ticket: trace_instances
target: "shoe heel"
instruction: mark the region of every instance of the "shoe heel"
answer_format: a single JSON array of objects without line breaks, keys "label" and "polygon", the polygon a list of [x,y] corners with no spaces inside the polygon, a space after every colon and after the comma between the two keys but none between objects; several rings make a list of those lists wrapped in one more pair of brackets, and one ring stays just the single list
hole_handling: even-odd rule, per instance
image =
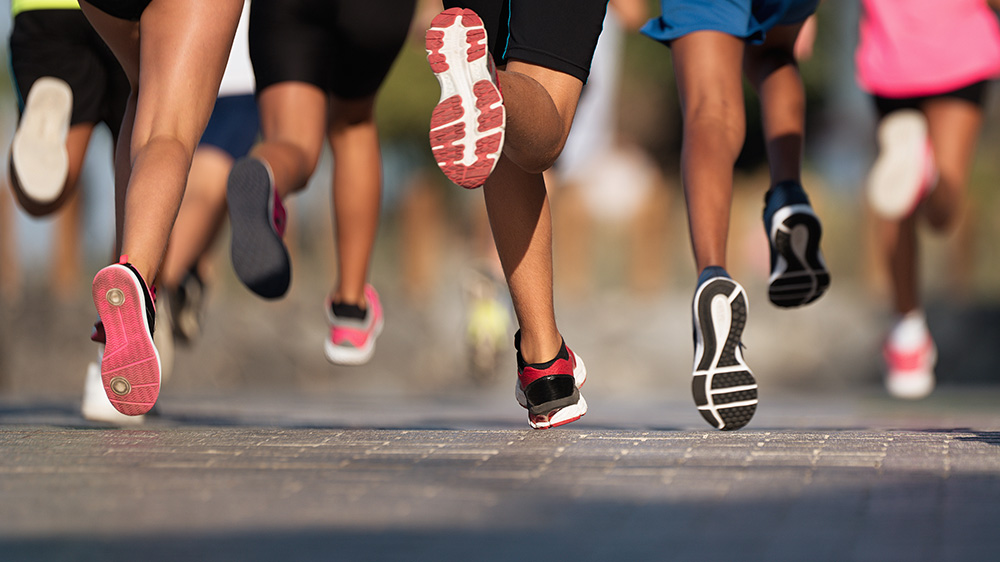
[{"label": "shoe heel", "polygon": [[573,375],[550,375],[539,378],[528,385],[524,390],[528,405],[529,414],[536,416],[544,415],[554,410],[576,404],[580,398],[580,393]]}]

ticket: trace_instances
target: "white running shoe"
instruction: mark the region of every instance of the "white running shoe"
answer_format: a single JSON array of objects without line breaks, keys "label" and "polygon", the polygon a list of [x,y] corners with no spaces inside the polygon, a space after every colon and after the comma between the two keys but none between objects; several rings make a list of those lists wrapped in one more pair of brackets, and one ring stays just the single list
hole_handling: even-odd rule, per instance
[{"label": "white running shoe", "polygon": [[28,94],[18,127],[13,138],[11,148],[11,177],[19,186],[24,195],[39,204],[47,204],[53,202],[62,194],[68,174],[69,165],[66,144],[72,113],[73,97],[71,88],[65,81],[52,77],[41,77],[34,82]]},{"label": "white running shoe", "polygon": [[918,110],[905,109],[892,112],[880,121],[878,129],[879,154],[868,177],[867,195],[870,206],[879,215],[888,219],[899,219],[912,214],[919,203],[936,184],[936,172],[933,154],[928,137],[926,117]]},{"label": "white running shoe", "polygon": [[144,420],[144,415],[132,416],[122,414],[112,405],[104,389],[101,374],[100,362],[104,349],[102,344],[99,348],[98,360],[88,364],[84,385],[81,412],[83,417],[87,420],[105,422],[121,425],[135,425],[142,424]]},{"label": "white running shoe", "polygon": [[445,175],[454,183],[470,189],[483,185],[497,164],[503,147],[506,115],[493,61],[488,51],[487,36],[483,22],[475,12],[469,9],[451,8],[436,15],[426,33],[425,44],[428,61],[439,82],[441,89],[440,101],[432,112],[429,137],[433,155]]}]

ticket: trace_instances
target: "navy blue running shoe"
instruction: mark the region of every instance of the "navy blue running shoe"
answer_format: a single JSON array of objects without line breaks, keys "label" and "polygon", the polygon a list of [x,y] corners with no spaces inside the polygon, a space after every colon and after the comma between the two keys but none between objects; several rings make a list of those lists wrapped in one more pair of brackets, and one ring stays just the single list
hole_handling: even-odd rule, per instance
[{"label": "navy blue running shoe", "polygon": [[748,301],[743,287],[735,281],[720,267],[708,267],[701,274],[692,305],[695,352],[693,369],[692,392],[698,411],[709,424],[721,430],[734,430],[745,426],[755,413],[757,402],[757,384],[742,355],[741,336],[747,319]]},{"label": "navy blue running shoe", "polygon": [[793,180],[777,184],[766,193],[763,218],[770,245],[771,274],[769,280],[769,298],[774,305],[781,307],[797,307],[813,302],[825,293],[830,283],[830,276],[819,246],[822,230],[820,222],[813,210],[801,185]]}]

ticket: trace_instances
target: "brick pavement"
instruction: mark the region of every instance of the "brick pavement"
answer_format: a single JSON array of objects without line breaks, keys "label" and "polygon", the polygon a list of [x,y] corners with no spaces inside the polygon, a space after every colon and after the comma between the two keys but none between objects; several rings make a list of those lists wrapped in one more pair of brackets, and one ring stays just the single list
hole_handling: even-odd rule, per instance
[{"label": "brick pavement", "polygon": [[612,397],[593,397],[599,408],[578,423],[542,433],[521,428],[523,414],[511,403],[491,398],[374,401],[364,396],[305,398],[290,396],[164,399],[163,416],[141,429],[111,429],[80,421],[70,404],[0,401],[0,559],[7,560],[473,560],[550,559],[904,561],[989,560],[1000,550],[1000,414],[991,405],[1000,394],[996,390],[946,389],[920,406],[888,402],[875,395],[772,398],[748,430],[725,433],[704,429],[687,402],[632,401],[634,420],[619,424],[631,403]]}]

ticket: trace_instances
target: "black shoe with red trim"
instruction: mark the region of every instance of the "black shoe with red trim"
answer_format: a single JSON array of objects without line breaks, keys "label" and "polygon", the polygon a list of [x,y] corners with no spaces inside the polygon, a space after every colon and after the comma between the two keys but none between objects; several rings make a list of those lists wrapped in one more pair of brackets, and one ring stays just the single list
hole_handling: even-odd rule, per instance
[{"label": "black shoe with red trim", "polygon": [[514,344],[517,352],[518,378],[515,385],[515,396],[519,404],[528,410],[528,422],[533,429],[545,429],[566,424],[577,420],[587,412],[587,404],[579,389],[586,382],[586,368],[581,358],[573,353],[563,342],[555,358],[545,363],[525,364],[520,351],[520,330],[514,335]]}]

